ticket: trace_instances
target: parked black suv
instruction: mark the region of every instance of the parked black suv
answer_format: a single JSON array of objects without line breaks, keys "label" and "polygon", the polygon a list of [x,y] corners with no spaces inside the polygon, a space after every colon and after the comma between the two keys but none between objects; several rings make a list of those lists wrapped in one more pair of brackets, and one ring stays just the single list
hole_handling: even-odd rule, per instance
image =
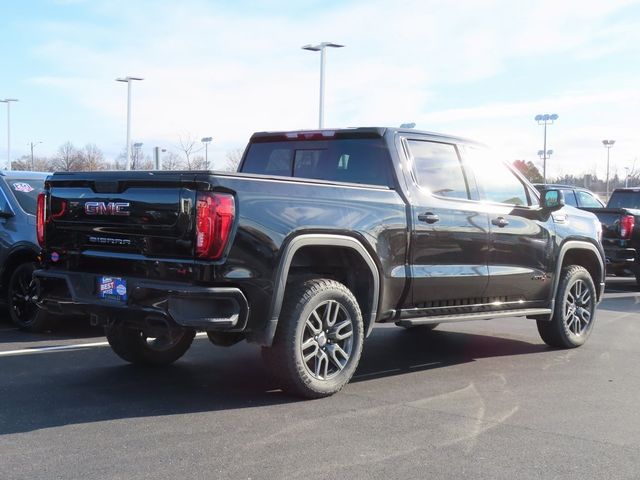
[{"label": "parked black suv", "polygon": [[132,363],[163,364],[175,361],[187,351],[197,330],[206,331],[213,344],[228,345],[244,339],[263,346],[264,357],[286,390],[309,398],[334,394],[348,382],[357,367],[365,339],[376,322],[393,322],[402,327],[433,328],[437,323],[516,316],[535,319],[542,339],[551,346],[569,348],[583,344],[594,326],[596,306],[603,293],[604,257],[599,238],[599,223],[593,215],[564,205],[559,190],[546,190],[542,196],[515,171],[477,143],[449,136],[392,128],[357,128],[336,130],[254,133],[237,173],[191,172],[115,172],[57,173],[49,177],[39,202],[38,231],[44,250],[45,268],[36,272],[40,290],[38,302],[46,311],[62,313],[89,312],[94,323],[104,325],[109,343],[118,356]]},{"label": "parked black suv", "polygon": [[47,173],[12,171],[2,171],[0,175],[0,284],[2,299],[6,302],[11,321],[21,328],[33,331],[45,330],[50,324],[52,317],[45,311],[38,309],[31,300],[33,296],[32,274],[36,267],[40,250],[36,237],[36,203],[38,194],[42,192]]}]

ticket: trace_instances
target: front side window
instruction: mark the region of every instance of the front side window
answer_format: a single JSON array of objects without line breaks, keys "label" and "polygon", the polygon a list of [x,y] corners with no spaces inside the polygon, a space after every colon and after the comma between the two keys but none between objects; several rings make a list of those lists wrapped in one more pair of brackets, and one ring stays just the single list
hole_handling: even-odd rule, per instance
[{"label": "front side window", "polygon": [[467,182],[455,146],[451,144],[414,140],[409,140],[408,144],[414,164],[414,171],[418,185],[429,190],[432,194],[445,197],[465,199],[470,198]]},{"label": "front side window", "polygon": [[577,203],[575,195],[573,190],[565,189],[562,190],[564,196],[565,202],[565,204],[577,207]]},{"label": "front side window", "polygon": [[470,147],[465,148],[465,156],[467,160],[472,167],[475,174],[481,199],[489,202],[519,206],[526,206],[530,205],[529,197],[525,185],[507,165],[493,157],[489,149]]}]

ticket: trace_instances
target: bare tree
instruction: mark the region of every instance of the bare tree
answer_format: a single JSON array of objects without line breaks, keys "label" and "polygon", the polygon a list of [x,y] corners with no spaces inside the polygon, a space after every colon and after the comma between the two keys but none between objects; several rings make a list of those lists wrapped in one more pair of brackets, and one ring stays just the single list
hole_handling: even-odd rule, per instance
[{"label": "bare tree", "polygon": [[197,156],[193,156],[189,170],[208,170],[207,163],[205,160],[205,157],[199,155]]},{"label": "bare tree", "polygon": [[184,168],[184,163],[180,156],[174,152],[168,151],[162,158],[162,169],[170,171],[180,170]]},{"label": "bare tree", "polygon": [[227,152],[225,156],[225,164],[222,170],[235,172],[238,168],[245,150],[242,148],[237,148]]},{"label": "bare tree", "polygon": [[52,160],[51,165],[53,171],[75,171],[79,170],[81,166],[80,157],[77,150],[72,143],[68,141],[59,147],[57,154]]},{"label": "bare tree", "polygon": [[84,148],[78,152],[81,169],[85,171],[90,171],[105,170],[107,166],[104,157],[104,155],[100,148],[95,144],[87,144]]},{"label": "bare tree", "polygon": [[180,151],[183,155],[186,163],[186,170],[194,170],[194,155],[202,150],[202,147],[198,148],[198,139],[190,134],[179,135],[179,143],[178,147]]}]

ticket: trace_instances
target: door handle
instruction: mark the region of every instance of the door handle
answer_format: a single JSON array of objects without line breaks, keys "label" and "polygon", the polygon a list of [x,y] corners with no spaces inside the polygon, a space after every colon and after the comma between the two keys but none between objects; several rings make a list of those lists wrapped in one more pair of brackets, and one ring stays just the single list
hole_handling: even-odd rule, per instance
[{"label": "door handle", "polygon": [[504,217],[500,216],[491,220],[491,222],[492,224],[501,228],[502,228],[508,225],[510,223]]},{"label": "door handle", "polygon": [[422,214],[418,215],[418,220],[426,223],[431,224],[435,223],[439,221],[439,217],[438,215],[431,212],[429,212]]}]

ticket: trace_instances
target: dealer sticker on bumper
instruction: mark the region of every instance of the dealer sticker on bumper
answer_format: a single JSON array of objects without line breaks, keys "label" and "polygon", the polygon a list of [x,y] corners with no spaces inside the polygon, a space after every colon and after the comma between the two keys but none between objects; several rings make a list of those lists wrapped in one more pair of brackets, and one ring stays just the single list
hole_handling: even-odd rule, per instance
[{"label": "dealer sticker on bumper", "polygon": [[125,302],[127,299],[127,294],[126,279],[119,277],[112,277],[102,276],[98,278],[98,296],[103,299],[110,299]]}]

